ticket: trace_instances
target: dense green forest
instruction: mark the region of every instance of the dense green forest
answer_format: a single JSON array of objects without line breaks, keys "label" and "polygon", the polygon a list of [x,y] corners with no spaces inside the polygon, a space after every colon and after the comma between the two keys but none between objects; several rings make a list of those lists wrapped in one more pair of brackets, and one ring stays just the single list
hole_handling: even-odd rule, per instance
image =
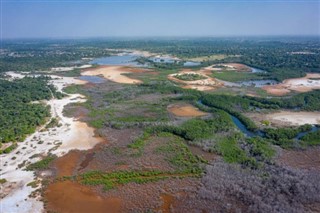
[{"label": "dense green forest", "polygon": [[[212,63],[231,62],[238,62],[262,69],[268,72],[270,78],[281,80],[287,78],[304,76],[306,72],[320,72],[320,46],[318,38],[314,37],[257,37],[237,38],[212,38],[156,39],[139,39],[135,40],[105,39],[77,40],[36,40],[20,41],[12,40],[4,41],[0,55],[0,72],[12,70],[23,71],[44,70],[53,67],[85,63],[88,58],[107,56],[115,51],[109,49],[136,49],[159,53],[175,55],[185,60],[196,57],[208,57],[206,61],[202,62],[202,66],[212,65]],[[152,63],[154,67],[161,68],[172,68],[182,67],[184,63]],[[142,63],[152,62],[145,58],[141,58],[137,60]],[[213,55],[224,55],[225,57],[214,59],[209,57]]]},{"label": "dense green forest", "polygon": [[22,141],[26,136],[26,135],[34,132],[36,127],[45,123],[46,117],[50,117],[50,112],[48,107],[41,104],[32,103],[32,101],[45,100],[51,99],[52,95],[61,96],[61,94],[56,92],[55,88],[51,85],[48,85],[48,77],[27,77],[11,81],[0,79],[0,94],[1,92],[0,101],[0,143]]}]

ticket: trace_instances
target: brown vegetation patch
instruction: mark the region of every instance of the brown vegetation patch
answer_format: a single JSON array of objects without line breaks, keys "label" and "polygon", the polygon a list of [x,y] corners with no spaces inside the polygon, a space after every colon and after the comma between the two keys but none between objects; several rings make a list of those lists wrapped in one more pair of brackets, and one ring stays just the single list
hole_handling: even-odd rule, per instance
[{"label": "brown vegetation patch", "polygon": [[204,159],[210,162],[214,160],[219,156],[217,155],[216,154],[204,151],[199,147],[193,146],[188,146],[193,155],[196,155],[203,158]]},{"label": "brown vegetation patch", "polygon": [[172,104],[167,107],[168,111],[172,113],[177,116],[184,117],[195,117],[207,115],[207,113],[201,111],[197,108],[189,104]]},{"label": "brown vegetation patch", "polygon": [[320,169],[320,147],[313,147],[305,150],[282,150],[281,154],[278,160],[281,164],[295,168],[304,169],[314,169],[319,171]]}]

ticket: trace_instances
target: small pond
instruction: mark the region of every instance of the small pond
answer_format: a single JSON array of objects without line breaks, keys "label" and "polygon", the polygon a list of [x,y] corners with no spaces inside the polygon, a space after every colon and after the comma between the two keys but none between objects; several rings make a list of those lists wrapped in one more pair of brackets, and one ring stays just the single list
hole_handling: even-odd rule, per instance
[{"label": "small pond", "polygon": [[107,81],[103,78],[98,76],[89,76],[83,75],[85,76],[80,76],[79,79],[82,80],[88,81],[88,82],[97,84],[106,82]]},{"label": "small pond", "polygon": [[273,80],[251,80],[249,81],[244,81],[237,83],[241,86],[246,86],[261,87],[269,85],[274,85],[278,83],[277,81]]},{"label": "small pond", "polygon": [[142,66],[133,60],[137,59],[140,56],[129,53],[127,54],[121,54],[112,56],[97,58],[91,61],[90,60],[90,64],[107,65],[118,65],[129,66],[127,65],[134,66]]},{"label": "small pond", "polygon": [[266,73],[266,71],[256,68],[248,66],[251,68],[251,72],[254,73]]},{"label": "small pond", "polygon": [[184,62],[183,66],[187,67],[198,66],[202,63],[198,62],[187,61],[185,62]]},{"label": "small pond", "polygon": [[314,132],[320,129],[320,127],[319,126],[315,126],[315,125],[311,127],[313,128],[309,131],[303,132],[301,132],[294,138],[298,140],[300,139],[307,134],[311,132]]}]

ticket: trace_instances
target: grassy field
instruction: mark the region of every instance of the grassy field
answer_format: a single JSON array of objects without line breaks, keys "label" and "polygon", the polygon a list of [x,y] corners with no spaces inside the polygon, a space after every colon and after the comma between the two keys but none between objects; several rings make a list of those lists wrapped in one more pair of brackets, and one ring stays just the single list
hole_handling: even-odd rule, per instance
[{"label": "grassy field", "polygon": [[179,74],[174,76],[175,78],[185,81],[189,81],[202,80],[207,78],[203,76],[198,74],[191,73],[188,73],[184,74]]},{"label": "grassy field", "polygon": [[265,77],[255,73],[245,72],[228,71],[226,72],[213,72],[212,76],[221,80],[232,82],[246,81],[253,80],[260,80],[264,78],[266,78]]},{"label": "grassy field", "polygon": [[199,57],[189,58],[188,60],[196,61],[197,62],[208,61],[212,61],[225,59],[229,57],[239,57],[235,55],[216,54],[212,55]]}]

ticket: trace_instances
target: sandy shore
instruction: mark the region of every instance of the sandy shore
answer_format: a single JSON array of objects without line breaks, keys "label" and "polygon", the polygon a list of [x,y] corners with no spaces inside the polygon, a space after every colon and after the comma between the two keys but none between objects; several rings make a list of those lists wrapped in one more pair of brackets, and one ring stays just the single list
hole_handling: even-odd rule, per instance
[{"label": "sandy shore", "polygon": [[207,115],[207,113],[201,111],[197,108],[189,104],[172,104],[167,107],[167,110],[177,116],[184,117],[194,117]]},{"label": "sandy shore", "polygon": [[[60,100],[54,99],[47,101],[47,104],[51,106],[51,113],[52,117],[58,118],[61,125],[60,127],[56,127],[45,131],[41,131],[44,127],[40,128],[37,132],[27,137],[25,141],[19,143],[17,148],[12,152],[8,154],[4,154],[0,156],[1,173],[0,176],[8,181],[1,186],[1,193],[4,198],[1,201],[1,212],[43,212],[43,204],[40,200],[40,195],[38,192],[35,196],[29,197],[30,194],[41,187],[39,184],[35,189],[26,185],[36,179],[34,173],[29,171],[24,171],[27,165],[39,161],[42,157],[52,153],[61,156],[73,149],[77,149],[81,150],[93,148],[101,139],[94,137],[94,129],[87,126],[85,123],[63,116],[63,108],[70,103],[83,102],[86,100],[81,94],[73,94]],[[71,78],[52,76],[55,79],[51,81],[60,91],[64,87],[70,84],[83,84],[87,82]],[[23,75],[15,75],[15,77],[23,77]]]},{"label": "sandy shore", "polygon": [[308,73],[305,77],[301,78],[286,79],[281,83],[280,84],[265,86],[261,88],[263,89],[270,94],[274,95],[279,96],[285,95],[291,92],[301,92],[299,93],[311,91],[315,89],[320,89],[320,74],[316,73]]},{"label": "sandy shore", "polygon": [[94,76],[101,75],[105,78],[114,82],[128,84],[135,84],[142,83],[142,81],[128,77],[122,74],[134,73],[145,72],[146,70],[139,68],[135,68],[120,66],[103,66],[93,69],[88,69],[81,73],[83,75]]}]

